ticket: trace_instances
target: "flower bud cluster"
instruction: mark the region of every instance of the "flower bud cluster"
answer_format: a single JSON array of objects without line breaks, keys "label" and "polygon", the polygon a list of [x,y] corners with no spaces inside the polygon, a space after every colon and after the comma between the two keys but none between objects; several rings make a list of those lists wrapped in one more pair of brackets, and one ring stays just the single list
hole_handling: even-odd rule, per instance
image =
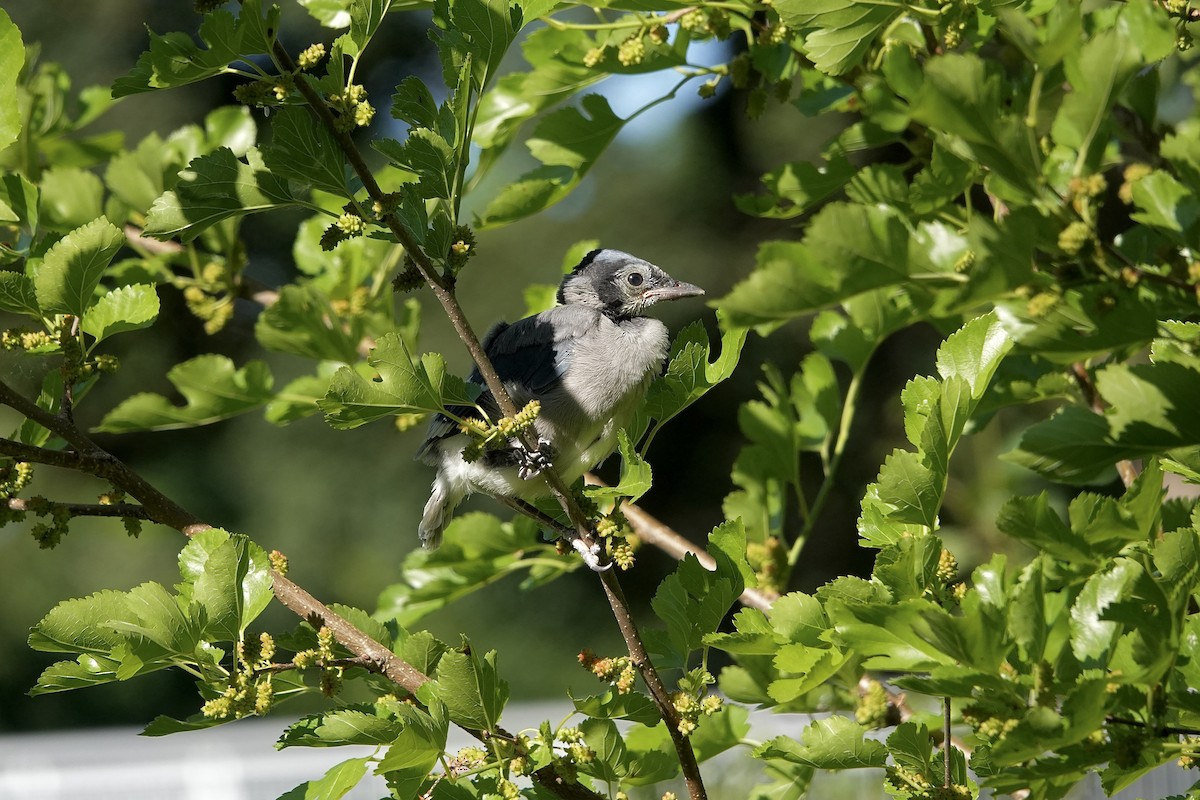
[{"label": "flower bud cluster", "polygon": [[894,720],[898,715],[889,695],[886,689],[879,681],[872,679],[867,681],[864,689],[860,692],[857,705],[855,709],[855,719],[859,724],[872,728],[882,727],[891,724],[897,724]]},{"label": "flower bud cluster", "polygon": [[273,672],[267,671],[276,649],[274,641],[270,634],[263,632],[258,639],[244,639],[235,644],[235,671],[229,678],[221,695],[205,702],[201,709],[202,714],[211,719],[238,719],[251,715],[264,715],[269,712],[274,700],[274,694],[272,682]]},{"label": "flower bud cluster", "polygon": [[1151,174],[1153,170],[1149,165],[1142,163],[1136,163],[1128,165],[1123,172],[1123,181],[1118,190],[1118,197],[1124,204],[1129,205],[1133,203],[1133,198],[1132,193],[1134,185],[1143,178]]},{"label": "flower bud cluster", "polygon": [[370,124],[376,111],[366,99],[367,94],[364,86],[357,84],[351,84],[342,92],[331,93],[327,98],[330,108],[334,112],[338,129],[346,133],[357,127],[364,127]]},{"label": "flower bud cluster", "polygon": [[696,730],[701,716],[710,716],[718,712],[723,707],[723,701],[720,696],[707,693],[706,687],[716,681],[706,670],[700,669],[688,673],[679,683],[680,689],[671,695],[672,705],[679,718],[677,729],[684,737],[689,736]]},{"label": "flower bud cluster", "polygon": [[484,420],[472,417],[465,417],[460,422],[458,430],[472,439],[462,450],[462,457],[468,464],[478,460],[486,451],[502,448],[512,439],[531,429],[541,409],[540,402],[536,400],[530,400],[516,416],[502,418],[494,425]]},{"label": "flower bud cluster", "polygon": [[787,549],[783,542],[777,537],[769,536],[762,542],[748,542],[747,547],[747,560],[758,580],[760,590],[779,593],[783,588],[782,582],[788,574]]},{"label": "flower bud cluster", "polygon": [[303,70],[308,70],[315,66],[326,55],[326,49],[324,43],[315,43],[308,47],[297,56],[297,65]]},{"label": "flower bud cluster", "polygon": [[0,332],[0,349],[7,350],[21,350],[29,352],[52,348],[55,340],[45,331],[39,331],[23,329],[8,329]]},{"label": "flower bud cluster", "polygon": [[634,687],[637,676],[637,672],[632,660],[627,656],[599,658],[589,649],[584,649],[577,657],[581,665],[601,680],[607,682],[615,688],[619,694],[628,694]]},{"label": "flower bud cluster", "polygon": [[1078,220],[1071,223],[1059,233],[1058,245],[1066,254],[1074,256],[1092,239],[1092,231],[1086,222]]},{"label": "flower bud cluster", "polygon": [[0,499],[7,499],[15,497],[24,490],[32,479],[34,472],[33,463],[11,460],[0,461]]}]

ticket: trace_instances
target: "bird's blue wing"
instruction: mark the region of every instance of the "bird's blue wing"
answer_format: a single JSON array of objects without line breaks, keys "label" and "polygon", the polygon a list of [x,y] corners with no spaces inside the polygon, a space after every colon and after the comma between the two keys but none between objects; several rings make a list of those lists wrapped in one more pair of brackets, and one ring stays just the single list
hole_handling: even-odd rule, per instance
[{"label": "bird's blue wing", "polygon": [[[500,322],[490,330],[481,344],[503,383],[518,390],[515,394],[536,398],[551,390],[562,378],[568,367],[575,339],[594,323],[594,314],[584,313],[567,305],[509,324]],[[439,413],[431,422],[427,436],[416,456],[418,460],[427,460],[435,442],[458,433],[458,423]],[[498,407],[486,387],[476,402],[494,419],[498,416]],[[479,417],[475,407],[455,406],[447,409],[458,417]],[[482,386],[484,382],[476,367],[467,380]]]}]

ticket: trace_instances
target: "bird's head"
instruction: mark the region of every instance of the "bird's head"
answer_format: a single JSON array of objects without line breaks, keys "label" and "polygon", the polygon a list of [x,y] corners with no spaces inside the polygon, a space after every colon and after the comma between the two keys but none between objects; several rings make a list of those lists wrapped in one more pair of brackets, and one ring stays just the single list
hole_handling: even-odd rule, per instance
[{"label": "bird's head", "polygon": [[556,296],[560,304],[581,305],[596,309],[613,318],[627,318],[643,314],[648,307],[660,301],[703,295],[705,291],[694,285],[678,281],[656,266],[622,251],[610,249],[600,249],[589,252],[574,270],[564,278]]}]

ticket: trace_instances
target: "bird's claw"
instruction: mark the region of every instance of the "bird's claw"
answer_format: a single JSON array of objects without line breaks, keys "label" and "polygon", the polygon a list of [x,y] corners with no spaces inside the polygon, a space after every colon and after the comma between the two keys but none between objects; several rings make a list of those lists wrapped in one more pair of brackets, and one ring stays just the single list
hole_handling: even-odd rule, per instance
[{"label": "bird's claw", "polygon": [[600,559],[601,549],[599,543],[595,542],[589,544],[584,542],[582,538],[577,536],[571,539],[571,544],[579,553],[585,564],[592,570],[596,572],[603,572],[611,569],[613,561],[601,565]]},{"label": "bird's claw", "polygon": [[518,448],[519,457],[518,474],[522,480],[528,480],[535,477],[552,466],[552,452],[550,440],[539,438],[536,449]]}]

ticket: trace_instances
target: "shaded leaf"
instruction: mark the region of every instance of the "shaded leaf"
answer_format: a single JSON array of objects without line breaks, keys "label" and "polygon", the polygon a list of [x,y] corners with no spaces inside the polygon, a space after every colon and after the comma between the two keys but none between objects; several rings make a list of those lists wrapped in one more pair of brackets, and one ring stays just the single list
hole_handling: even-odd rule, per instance
[{"label": "shaded leaf", "polygon": [[197,357],[173,367],[167,374],[168,379],[185,400],[185,405],[177,406],[160,394],[141,393],[128,398],[107,414],[96,429],[103,432],[120,433],[138,430],[165,430],[210,424],[258,408],[272,398],[272,376],[264,363],[253,360],[238,370],[228,357],[211,354]]}]

